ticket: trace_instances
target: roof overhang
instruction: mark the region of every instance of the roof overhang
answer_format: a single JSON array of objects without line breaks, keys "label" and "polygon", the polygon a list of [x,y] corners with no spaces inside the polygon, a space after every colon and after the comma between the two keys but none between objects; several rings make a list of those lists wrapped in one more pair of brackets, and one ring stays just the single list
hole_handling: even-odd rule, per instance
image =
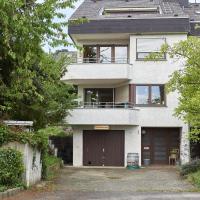
[{"label": "roof overhang", "polygon": [[128,33],[132,34],[153,33],[186,33],[190,32],[190,22],[188,17],[180,17],[166,18],[162,17],[164,18],[134,19],[110,19],[94,20],[90,20],[87,22],[80,24],[70,25],[68,29],[69,34],[73,37],[73,34],[97,34],[104,33],[102,34],[115,33]]}]

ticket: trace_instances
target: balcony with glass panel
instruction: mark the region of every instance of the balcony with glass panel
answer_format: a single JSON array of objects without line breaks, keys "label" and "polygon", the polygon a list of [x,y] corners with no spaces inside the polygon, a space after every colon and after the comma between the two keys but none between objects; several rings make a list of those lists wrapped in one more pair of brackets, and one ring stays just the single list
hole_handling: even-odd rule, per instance
[{"label": "balcony with glass panel", "polygon": [[93,125],[97,124],[104,125],[102,124],[113,125],[138,125],[138,118],[139,110],[134,108],[134,104],[130,103],[128,99],[125,101],[120,101],[122,102],[115,101],[115,96],[118,94],[115,94],[115,89],[113,88],[87,88],[84,92],[84,101],[82,102],[78,102],[77,106],[66,119],[71,125],[89,125],[93,124]]},{"label": "balcony with glass panel", "polygon": [[63,78],[64,81],[70,82],[74,84],[119,84],[129,80],[131,65],[129,65],[128,50],[128,46],[118,45],[112,45],[108,46],[104,45],[103,46],[97,45],[88,45],[83,47],[84,49],[82,57],[77,59],[75,63],[73,63],[67,68],[67,72]]}]

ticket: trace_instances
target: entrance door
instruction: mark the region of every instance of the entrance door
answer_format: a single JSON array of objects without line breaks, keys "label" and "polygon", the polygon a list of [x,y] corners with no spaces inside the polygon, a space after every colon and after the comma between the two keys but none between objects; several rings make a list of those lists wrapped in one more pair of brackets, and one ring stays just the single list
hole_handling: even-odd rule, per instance
[{"label": "entrance door", "polygon": [[124,166],[124,131],[101,131],[91,130],[89,131],[83,131],[83,165],[86,166]]},{"label": "entrance door", "polygon": [[180,143],[180,129],[178,128],[143,128],[142,141],[142,161],[145,159],[150,159],[152,165],[153,164],[168,164],[168,162],[170,150],[175,149],[179,149]]}]

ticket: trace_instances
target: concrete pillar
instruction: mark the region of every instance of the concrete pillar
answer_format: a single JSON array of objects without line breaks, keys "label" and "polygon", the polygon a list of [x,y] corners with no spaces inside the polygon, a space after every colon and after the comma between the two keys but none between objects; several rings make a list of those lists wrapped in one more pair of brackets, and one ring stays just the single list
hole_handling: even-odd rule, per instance
[{"label": "concrete pillar", "polygon": [[181,137],[180,152],[180,156],[181,164],[184,164],[189,162],[190,160],[190,142],[188,137],[189,127],[189,126],[185,124],[182,128],[181,131]]}]

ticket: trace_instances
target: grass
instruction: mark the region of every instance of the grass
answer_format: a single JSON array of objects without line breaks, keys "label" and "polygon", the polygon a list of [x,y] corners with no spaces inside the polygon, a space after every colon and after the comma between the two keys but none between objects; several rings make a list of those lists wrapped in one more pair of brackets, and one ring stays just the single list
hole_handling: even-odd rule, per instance
[{"label": "grass", "polygon": [[200,188],[200,170],[199,170],[196,172],[190,173],[187,177],[187,179],[199,188]]},{"label": "grass", "polygon": [[47,180],[51,180],[55,178],[62,165],[62,161],[61,159],[54,156],[50,156],[50,155],[46,158],[47,168]]}]

